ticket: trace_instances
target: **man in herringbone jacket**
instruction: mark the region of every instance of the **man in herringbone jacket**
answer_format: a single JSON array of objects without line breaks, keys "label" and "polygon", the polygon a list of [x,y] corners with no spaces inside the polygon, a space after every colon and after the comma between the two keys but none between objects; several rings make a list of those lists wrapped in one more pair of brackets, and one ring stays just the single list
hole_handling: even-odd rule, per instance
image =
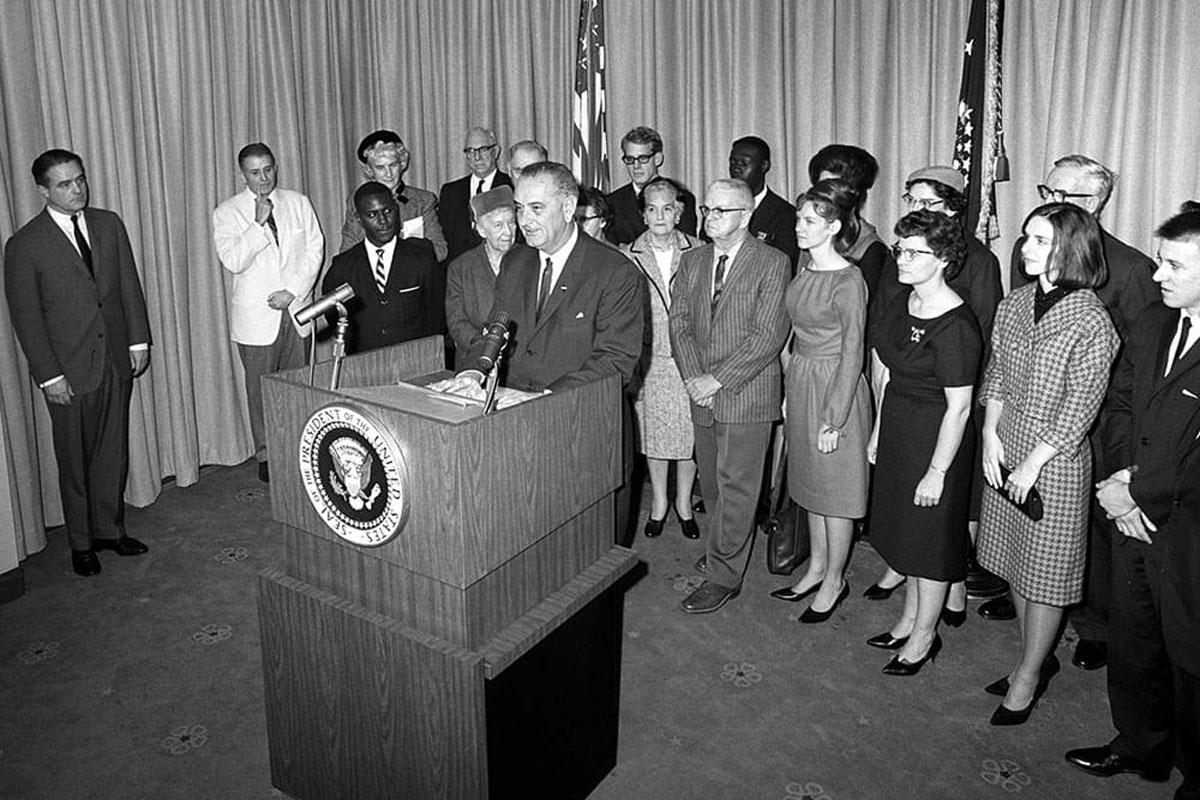
[{"label": "man in herringbone jacket", "polygon": [[705,562],[707,581],[681,603],[688,613],[712,613],[739,593],[754,530],[754,515],[772,423],[781,417],[781,370],[778,358],[787,335],[788,321],[782,298],[790,275],[790,261],[782,252],[748,235],[748,225],[754,209],[753,195],[744,180],[720,179],[708,187],[703,208],[705,230],[713,243],[684,253],[677,278],[677,298],[670,310],[671,349],[690,396],[700,480],[710,510]]}]

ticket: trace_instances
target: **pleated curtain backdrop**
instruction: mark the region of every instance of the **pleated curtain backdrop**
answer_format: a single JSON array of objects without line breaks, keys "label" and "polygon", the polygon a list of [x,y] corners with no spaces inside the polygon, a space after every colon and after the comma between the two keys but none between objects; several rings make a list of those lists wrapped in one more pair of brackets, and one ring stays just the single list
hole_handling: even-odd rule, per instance
[{"label": "pleated curtain backdrop", "polygon": [[[74,149],[86,160],[94,204],[120,212],[128,226],[146,291],[155,343],[150,371],[137,382],[131,410],[129,503],[152,503],[165,476],[185,486],[198,481],[201,464],[235,464],[252,454],[240,364],[228,339],[224,277],[211,244],[210,210],[241,187],[234,156],[243,144],[262,139],[277,152],[281,185],[310,195],[326,235],[328,260],[339,240],[345,198],[361,178],[353,150],[362,135],[380,126],[399,130],[413,154],[407,182],[432,190],[465,172],[460,146],[466,127],[492,126],[503,143],[537,137],[557,160],[569,160],[576,3],[568,0],[219,0],[14,0],[0,4],[0,237],[5,239],[43,207],[27,168],[37,154],[52,145]],[[885,239],[902,211],[902,180],[913,168],[951,158],[967,2],[957,0],[607,0],[609,143],[639,123],[656,127],[667,141],[664,171],[697,189],[725,174],[729,145],[738,135],[759,134],[774,148],[769,184],[788,199],[807,188],[806,161],[823,143],[858,143],[878,156],[882,172],[865,210]],[[1013,181],[999,186],[1002,262],[1051,159],[1082,151],[1114,167],[1122,177],[1103,222],[1117,235],[1149,251],[1153,226],[1198,189],[1197,119],[1200,55],[1186,35],[1200,29],[1200,5],[1184,0],[1044,0],[1009,3],[1004,36],[1005,118]],[[46,409],[0,306],[0,574],[45,545],[44,527],[62,523]],[[613,157],[613,185],[626,182],[623,166]]]}]

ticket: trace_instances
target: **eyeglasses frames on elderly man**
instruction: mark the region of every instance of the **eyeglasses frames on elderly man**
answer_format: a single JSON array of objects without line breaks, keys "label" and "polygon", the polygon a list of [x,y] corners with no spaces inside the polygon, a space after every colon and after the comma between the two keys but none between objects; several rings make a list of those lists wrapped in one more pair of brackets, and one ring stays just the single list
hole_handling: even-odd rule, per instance
[{"label": "eyeglasses frames on elderly man", "polygon": [[699,210],[703,216],[711,216],[715,218],[719,218],[726,214],[735,212],[749,210],[744,207],[718,207],[700,206]]},{"label": "eyeglasses frames on elderly man", "polygon": [[1074,193],[1052,188],[1040,183],[1036,188],[1039,196],[1043,201],[1065,202],[1068,198],[1081,198],[1094,197],[1095,193]]},{"label": "eyeglasses frames on elderly man", "polygon": [[464,147],[463,152],[467,157],[472,158],[482,157],[490,152],[494,148],[498,146],[495,144],[488,145],[477,147]]}]

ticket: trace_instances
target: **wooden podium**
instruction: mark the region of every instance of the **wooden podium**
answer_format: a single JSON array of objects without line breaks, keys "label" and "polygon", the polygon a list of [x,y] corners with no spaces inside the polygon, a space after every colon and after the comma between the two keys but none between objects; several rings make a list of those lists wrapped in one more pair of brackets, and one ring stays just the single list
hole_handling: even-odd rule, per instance
[{"label": "wooden podium", "polygon": [[[491,415],[395,387],[395,383],[438,372],[444,355],[441,336],[346,358],[339,391],[327,390],[330,366],[318,365],[315,387],[308,385],[308,367],[264,378],[264,399],[271,457],[272,514],[286,543],[286,565],[260,573],[259,606],[272,784],[300,800],[428,798],[583,798],[616,762],[622,595],[618,580],[636,564],[634,552],[614,545],[614,491],[620,482],[620,386],[618,377],[536,399]],[[379,519],[385,532],[401,527],[394,537],[380,543]]]}]

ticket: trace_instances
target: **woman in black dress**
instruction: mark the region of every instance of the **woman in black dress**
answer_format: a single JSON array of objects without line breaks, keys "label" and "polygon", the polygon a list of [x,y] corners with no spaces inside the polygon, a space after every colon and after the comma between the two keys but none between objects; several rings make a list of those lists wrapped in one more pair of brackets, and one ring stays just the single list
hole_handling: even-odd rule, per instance
[{"label": "woman in black dress", "polygon": [[868,640],[872,646],[901,651],[883,668],[886,674],[913,675],[941,649],[936,627],[950,582],[964,579],[970,542],[967,531],[974,435],[968,433],[971,399],[983,345],[975,315],[946,281],[960,270],[966,249],[960,224],[937,212],[922,210],[905,215],[894,228],[900,242],[893,248],[901,283],[912,288],[896,297],[872,324],[870,340],[877,378],[879,411],[868,452],[877,464],[871,502],[872,544],[893,570],[908,577],[904,612],[892,629]]}]

